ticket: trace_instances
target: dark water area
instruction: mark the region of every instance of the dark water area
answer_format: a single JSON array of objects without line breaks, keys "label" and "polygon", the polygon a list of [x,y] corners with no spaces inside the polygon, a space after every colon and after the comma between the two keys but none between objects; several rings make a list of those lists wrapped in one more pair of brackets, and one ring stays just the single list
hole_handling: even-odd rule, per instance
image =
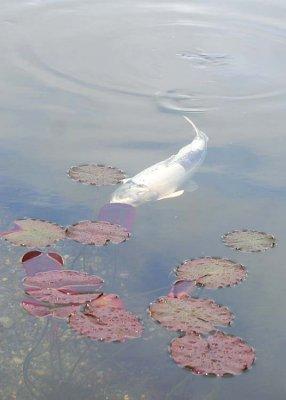
[{"label": "dark water area", "polygon": [[[284,376],[286,313],[284,305],[285,287],[285,201],[286,139],[285,130],[286,6],[284,1],[230,0],[183,1],[107,0],[2,0],[0,11],[0,138],[0,230],[6,230],[12,220],[25,217],[45,219],[66,226],[85,219],[96,219],[103,206],[108,203],[114,187],[97,188],[79,184],[69,179],[66,173],[70,166],[82,163],[100,163],[119,167],[130,176],[176,152],[193,139],[193,133],[181,116],[188,115],[209,138],[207,157],[194,177],[199,189],[179,197],[146,204],[137,208],[131,239],[125,243],[98,248],[69,241],[58,242],[50,248],[64,257],[66,268],[92,273],[104,277],[106,292],[118,293],[131,311],[142,319],[145,328],[142,338],[121,343],[102,343],[79,337],[61,320],[38,319],[27,314],[20,306],[24,273],[20,260],[26,250],[0,241],[0,398],[4,400],[227,400],[285,400],[286,384]],[[236,317],[232,326],[224,330],[245,339],[256,351],[257,360],[252,369],[236,377],[220,379],[193,375],[175,364],[168,354],[168,344],[176,335],[152,321],[146,311],[150,302],[168,293],[175,278],[172,270],[184,260],[203,256],[226,257],[244,264],[249,272],[246,281],[235,287],[216,290],[197,289],[200,297],[208,297],[231,308]],[[276,234],[278,246],[264,253],[242,254],[225,247],[219,238],[226,232],[243,227]]]}]

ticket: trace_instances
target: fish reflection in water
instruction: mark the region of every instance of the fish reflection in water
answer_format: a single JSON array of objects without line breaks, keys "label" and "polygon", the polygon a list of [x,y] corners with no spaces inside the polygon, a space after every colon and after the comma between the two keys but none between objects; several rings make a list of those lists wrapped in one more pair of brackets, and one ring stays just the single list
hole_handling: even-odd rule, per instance
[{"label": "fish reflection in water", "polygon": [[110,204],[105,205],[100,211],[99,216],[99,220],[103,220],[122,225],[129,231],[131,231],[135,216],[135,207],[150,201],[154,201],[181,196],[186,190],[190,192],[196,190],[197,185],[190,179],[196,170],[202,163],[206,155],[208,138],[206,134],[199,130],[195,125],[188,117],[184,116],[194,129],[196,135],[192,142],[179,150],[177,154],[171,156],[167,159],[153,165],[142,171],[133,177],[123,180],[119,188],[114,191],[111,197]]}]

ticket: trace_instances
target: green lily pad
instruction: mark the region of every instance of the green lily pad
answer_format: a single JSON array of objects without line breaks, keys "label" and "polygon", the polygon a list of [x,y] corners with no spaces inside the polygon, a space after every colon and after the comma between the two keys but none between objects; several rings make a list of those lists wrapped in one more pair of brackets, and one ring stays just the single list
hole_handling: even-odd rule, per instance
[{"label": "green lily pad", "polygon": [[221,306],[209,299],[197,299],[193,298],[183,299],[171,297],[161,297],[149,306],[149,310],[151,317],[167,328],[174,331],[192,332],[203,333],[207,333],[215,329],[216,326],[227,326],[232,322],[233,316],[227,307]]},{"label": "green lily pad", "polygon": [[45,247],[51,245],[57,241],[65,238],[65,230],[60,226],[54,223],[46,221],[35,219],[19,219],[14,222],[15,226],[12,230],[2,233],[1,236],[5,239],[14,244],[19,246],[36,247]]},{"label": "green lily pad", "polygon": [[253,349],[240,338],[225,334],[221,332],[216,332],[207,338],[203,338],[198,334],[192,333],[175,339],[171,342],[170,349],[171,356],[178,365],[191,369],[194,374],[207,375],[211,374],[216,376],[233,375],[237,375],[251,367],[255,360],[255,353]]},{"label": "green lily pad", "polygon": [[78,166],[74,166],[69,169],[68,174],[72,179],[85,184],[100,186],[107,185],[114,185],[120,183],[126,176],[121,170],[114,167],[94,164],[83,164]]},{"label": "green lily pad", "polygon": [[177,268],[176,273],[178,280],[192,280],[196,285],[214,289],[228,286],[232,286],[244,280],[246,276],[246,269],[242,265],[230,260],[219,258],[203,257],[205,258],[194,259],[185,261],[184,263]]},{"label": "green lily pad", "polygon": [[275,246],[276,244],[276,240],[274,236],[266,233],[253,230],[235,230],[222,236],[222,240],[227,246],[231,247],[236,250],[244,252],[259,252],[264,251]]}]

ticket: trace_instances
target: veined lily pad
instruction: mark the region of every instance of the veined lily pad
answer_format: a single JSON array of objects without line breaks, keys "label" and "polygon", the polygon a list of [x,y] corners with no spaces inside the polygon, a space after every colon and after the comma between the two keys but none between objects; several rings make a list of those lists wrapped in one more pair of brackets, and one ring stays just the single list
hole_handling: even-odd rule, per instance
[{"label": "veined lily pad", "polygon": [[124,309],[117,303],[115,307],[110,306],[113,302],[114,299],[108,299],[106,307],[104,303],[107,299],[102,302],[101,303],[100,298],[86,305],[84,312],[77,312],[71,315],[69,319],[70,326],[80,334],[93,339],[109,342],[117,341],[122,342],[126,340],[141,337],[143,330],[143,326],[137,317]]},{"label": "veined lily pad", "polygon": [[185,280],[193,280],[196,285],[214,289],[227,286],[233,286],[246,278],[246,270],[242,265],[226,259],[205,257],[198,259],[188,260],[178,267],[176,271],[176,275],[180,281]]},{"label": "veined lily pad", "polygon": [[56,224],[46,221],[34,219],[21,219],[15,221],[15,228],[8,232],[2,233],[1,237],[2,236],[7,240],[14,244],[19,246],[38,247],[44,247],[50,245],[59,240],[65,238],[65,231],[63,228]]},{"label": "veined lily pad", "polygon": [[73,313],[80,309],[81,305],[74,305],[70,304],[64,305],[53,305],[41,302],[34,299],[24,300],[21,304],[23,308],[30,314],[36,317],[44,317],[49,316],[66,319]]},{"label": "veined lily pad", "polygon": [[43,253],[39,251],[30,251],[25,254],[22,258],[22,263],[27,275],[32,276],[36,274],[36,273],[48,271],[60,270],[64,263],[63,258],[59,254],[55,253]]},{"label": "veined lily pad", "polygon": [[94,285],[97,289],[101,287],[103,283],[103,280],[97,276],[72,270],[64,270],[58,271],[54,271],[40,272],[35,275],[30,277],[26,277],[23,281],[24,286],[32,288],[59,288],[78,285]]},{"label": "veined lily pad", "polygon": [[82,221],[67,228],[66,233],[67,237],[71,239],[79,242],[83,244],[88,244],[100,246],[104,245],[110,242],[116,244],[126,241],[130,236],[126,229],[118,225],[112,224],[108,222],[104,221]]},{"label": "veined lily pad", "polygon": [[175,339],[171,342],[170,351],[172,357],[176,363],[184,367],[190,368],[193,373],[204,375],[213,374],[217,376],[222,376],[227,374],[236,375],[250,368],[254,362],[255,358],[255,354],[253,349],[239,338],[219,332],[216,332],[205,339],[198,334],[192,333]]},{"label": "veined lily pad", "polygon": [[233,318],[232,314],[227,307],[221,306],[209,299],[196,299],[192,298],[188,299],[183,299],[167,297],[161,297],[149,306],[149,310],[151,317],[160,323],[165,327],[171,330],[176,331],[206,333],[210,332],[217,326],[226,326],[230,324]]},{"label": "veined lily pad", "polygon": [[251,230],[242,230],[240,231],[236,230],[225,234],[222,238],[223,242],[228,246],[240,251],[245,252],[259,252],[264,251],[275,246],[276,244],[276,240],[273,235],[262,232]]},{"label": "veined lily pad", "polygon": [[72,179],[82,183],[99,186],[106,185],[114,185],[119,183],[125,178],[125,174],[119,169],[109,166],[90,164],[82,164],[84,165],[74,166],[69,169],[68,174]]}]

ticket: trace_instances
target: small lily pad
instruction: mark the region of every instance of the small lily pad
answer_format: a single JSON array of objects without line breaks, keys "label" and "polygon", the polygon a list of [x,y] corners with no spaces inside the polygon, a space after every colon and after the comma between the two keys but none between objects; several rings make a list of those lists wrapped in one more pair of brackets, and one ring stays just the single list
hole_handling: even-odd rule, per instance
[{"label": "small lily pad", "polygon": [[67,228],[66,232],[66,236],[71,239],[79,242],[83,244],[88,244],[92,245],[101,246],[105,245],[110,242],[116,244],[126,241],[130,236],[129,232],[124,228],[119,225],[114,224],[104,221],[82,221]]},{"label": "small lily pad", "polygon": [[255,360],[255,353],[253,349],[240,338],[225,334],[221,332],[216,332],[207,338],[203,338],[199,334],[191,333],[179,338],[174,339],[171,343],[170,348],[171,355],[175,362],[181,366],[188,368],[195,374],[207,375],[212,374],[217,376],[232,375],[237,375],[251,367]]},{"label": "small lily pad", "polygon": [[22,308],[26,310],[30,314],[36,317],[45,317],[49,316],[57,318],[61,318],[65,319],[69,317],[73,313],[80,309],[81,305],[74,305],[70,304],[64,305],[53,305],[41,302],[34,299],[24,300],[21,304]]},{"label": "small lily pad", "polygon": [[61,239],[65,239],[65,231],[63,228],[56,224],[46,221],[34,219],[22,219],[14,221],[15,227],[11,231],[2,233],[1,236],[5,239],[16,245],[20,246],[37,247],[45,247],[50,245]]},{"label": "small lily pad", "polygon": [[45,253],[38,251],[31,251],[26,253],[25,253],[21,260],[24,268],[28,276],[32,276],[40,272],[52,271],[61,269],[64,263],[63,258],[59,254],[55,253]]},{"label": "small lily pad", "polygon": [[244,252],[259,252],[264,251],[275,246],[277,241],[273,235],[262,232],[251,230],[235,230],[226,234],[222,238],[223,242],[228,246],[233,248],[236,250]]},{"label": "small lily pad", "polygon": [[69,169],[68,174],[72,179],[85,184],[100,186],[107,185],[114,185],[119,183],[126,177],[122,170],[118,169],[114,167],[101,165],[91,164],[83,164],[78,166],[74,166]]},{"label": "small lily pad", "polygon": [[205,257],[203,258],[188,260],[178,267],[176,271],[176,274],[179,280],[190,280],[194,281],[196,285],[214,289],[228,286],[232,286],[242,281],[246,276],[246,269],[242,265],[226,259]]},{"label": "small lily pad", "polygon": [[161,297],[149,306],[149,310],[151,317],[160,323],[165,327],[171,330],[176,331],[206,333],[210,332],[217,326],[227,326],[232,322],[233,316],[227,307],[221,306],[209,299],[196,299],[192,298],[186,299],[167,297]]},{"label": "small lily pad", "polygon": [[69,321],[71,327],[80,334],[93,339],[109,342],[117,341],[122,342],[126,340],[141,337],[143,330],[143,326],[137,317],[131,313],[121,308],[122,305],[116,302],[116,306],[114,307],[110,305],[114,303],[114,299],[109,298],[107,301],[106,297],[102,303],[99,298],[96,300],[87,304],[84,311],[75,313],[70,316]]}]

